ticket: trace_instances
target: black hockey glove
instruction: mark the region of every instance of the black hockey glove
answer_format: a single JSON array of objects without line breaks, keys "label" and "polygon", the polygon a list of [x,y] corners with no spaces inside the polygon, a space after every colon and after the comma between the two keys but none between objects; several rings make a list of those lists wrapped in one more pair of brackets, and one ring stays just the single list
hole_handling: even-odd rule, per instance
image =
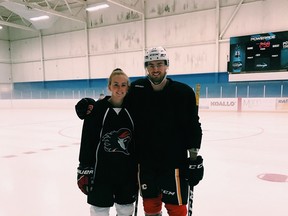
[{"label": "black hockey glove", "polygon": [[77,115],[80,119],[84,119],[86,116],[90,114],[92,110],[95,103],[95,100],[91,98],[82,98],[75,106],[75,110]]},{"label": "black hockey glove", "polygon": [[187,160],[186,180],[187,180],[190,186],[195,186],[203,179],[204,171],[203,163],[203,159],[201,156],[197,156],[196,160],[191,160],[189,157]]},{"label": "black hockey glove", "polygon": [[78,186],[83,193],[87,195],[91,190],[92,192],[93,177],[94,169],[92,167],[88,167],[82,168],[83,167],[78,167],[77,170],[77,182]]}]

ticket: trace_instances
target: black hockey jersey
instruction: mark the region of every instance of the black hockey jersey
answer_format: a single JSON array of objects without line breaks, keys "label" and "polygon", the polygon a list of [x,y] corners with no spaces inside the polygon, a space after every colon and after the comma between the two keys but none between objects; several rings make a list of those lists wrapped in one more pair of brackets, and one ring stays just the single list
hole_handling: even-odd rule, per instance
[{"label": "black hockey jersey", "polygon": [[109,97],[105,97],[105,98],[96,102],[94,106],[93,111],[84,121],[83,125],[79,158],[80,165],[83,167],[95,167],[94,171],[95,181],[101,182],[118,181],[118,182],[125,181],[136,175],[136,165],[133,152],[134,146],[134,124],[128,111],[124,108],[114,108],[108,101]]},{"label": "black hockey jersey", "polygon": [[192,88],[185,84],[172,80],[168,78],[168,82],[162,91],[154,91],[149,80],[147,78],[140,79],[132,83],[129,92],[126,96],[126,102],[133,117],[135,124],[135,136],[137,156],[141,164],[144,164],[166,168],[173,168],[185,166],[187,155],[187,149],[194,148],[200,148],[202,135],[202,131],[201,126],[196,108],[196,101],[195,94]]}]

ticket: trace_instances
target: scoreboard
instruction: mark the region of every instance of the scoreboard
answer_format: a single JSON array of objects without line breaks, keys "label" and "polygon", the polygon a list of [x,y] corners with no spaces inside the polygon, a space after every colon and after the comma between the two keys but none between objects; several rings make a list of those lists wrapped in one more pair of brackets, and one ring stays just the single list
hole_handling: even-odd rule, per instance
[{"label": "scoreboard", "polygon": [[288,32],[287,31],[283,32],[274,32],[236,37],[230,37],[230,59],[228,68],[229,72],[235,73],[248,72],[258,72],[288,70]]}]

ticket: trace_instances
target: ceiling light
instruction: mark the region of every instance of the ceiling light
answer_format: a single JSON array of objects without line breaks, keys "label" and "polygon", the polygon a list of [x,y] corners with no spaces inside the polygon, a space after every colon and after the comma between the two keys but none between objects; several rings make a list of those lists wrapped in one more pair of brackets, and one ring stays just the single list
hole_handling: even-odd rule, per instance
[{"label": "ceiling light", "polygon": [[2,25],[1,27],[0,25],[0,29],[3,29]]},{"label": "ceiling light", "polygon": [[37,21],[49,19],[49,16],[45,15],[43,16],[41,16],[30,18],[31,21]]},{"label": "ceiling light", "polygon": [[100,3],[102,4],[96,4],[90,5],[85,9],[90,12],[92,11],[96,11],[102,9],[110,7],[109,6],[109,5],[105,3]]}]

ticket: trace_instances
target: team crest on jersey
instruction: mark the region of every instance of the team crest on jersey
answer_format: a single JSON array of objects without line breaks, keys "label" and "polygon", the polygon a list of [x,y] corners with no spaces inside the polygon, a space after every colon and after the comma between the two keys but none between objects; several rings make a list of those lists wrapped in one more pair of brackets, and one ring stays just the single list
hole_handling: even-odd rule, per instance
[{"label": "team crest on jersey", "polygon": [[132,136],[132,134],[130,130],[126,128],[122,128],[117,131],[113,131],[109,133],[107,133],[103,136],[102,140],[104,143],[104,150],[107,152],[118,152],[126,154],[124,155],[129,155],[128,148],[128,146],[131,140]]}]

